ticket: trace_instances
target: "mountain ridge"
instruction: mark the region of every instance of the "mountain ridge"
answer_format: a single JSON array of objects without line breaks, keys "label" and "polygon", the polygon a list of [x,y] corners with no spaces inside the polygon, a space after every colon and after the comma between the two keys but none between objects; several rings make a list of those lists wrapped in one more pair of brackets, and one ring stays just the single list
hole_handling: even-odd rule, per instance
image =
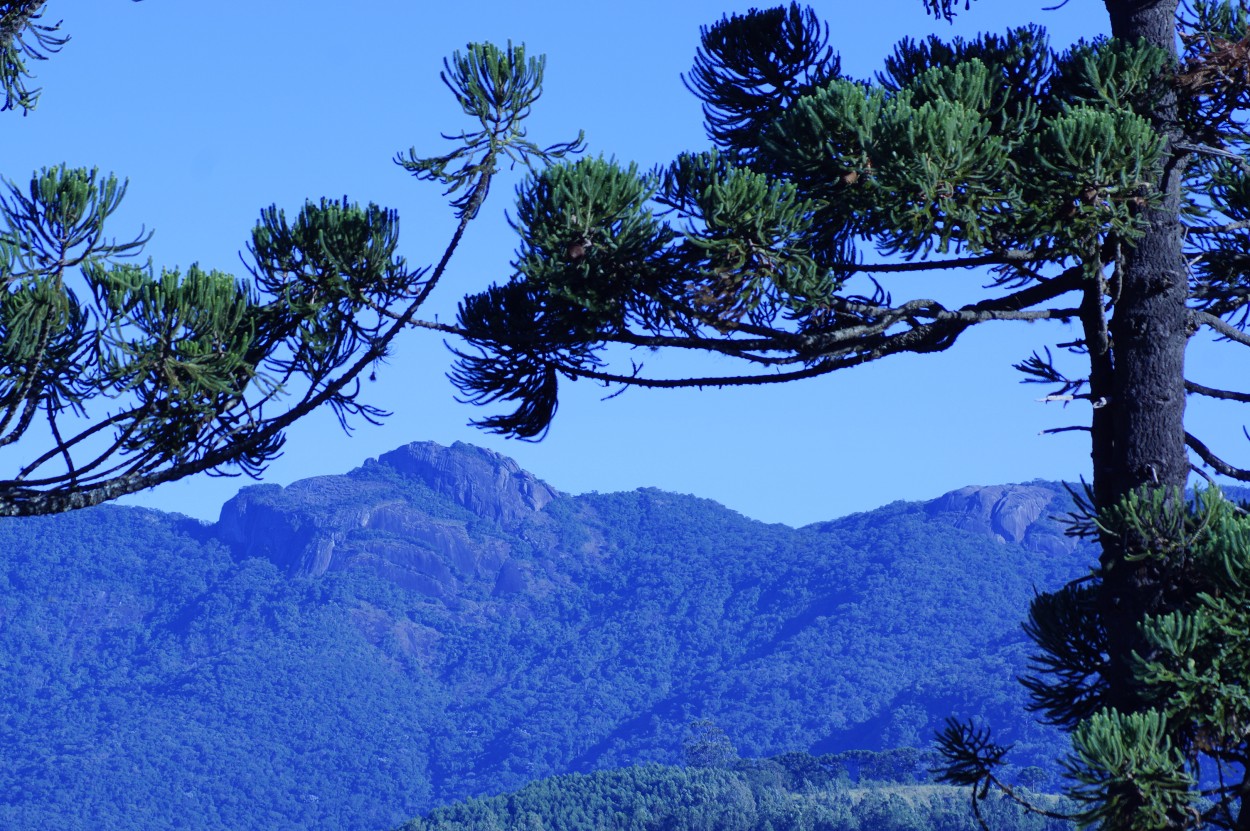
[{"label": "mountain ridge", "polygon": [[1010,677],[1026,670],[1027,647],[1018,627],[1032,592],[1084,572],[1090,552],[1049,545],[1064,494],[1062,486],[1030,483],[1026,490],[968,491],[956,502],[897,503],[802,529],[755,521],[706,499],[649,489],[613,494],[567,495],[489,450],[424,442],[405,445],[344,475],[244,488],[209,526],[157,512],[107,506],[60,517],[0,522],[1,684],[25,692],[0,709],[0,827],[174,828],[174,805],[195,829],[375,828],[392,826],[447,800],[513,789],[540,776],[680,759],[682,734],[691,720],[712,719],[749,756],[925,744],[945,715],[981,716],[1002,725],[1001,739],[1017,742],[1022,766],[1055,755],[1056,736],[1021,717],[1023,693]]},{"label": "mountain ridge", "polygon": [[[315,576],[333,567],[333,550],[352,526],[414,536],[431,546],[445,549],[459,570],[470,570],[471,564],[464,561],[468,539],[453,529],[461,527],[457,518],[444,516],[437,525],[414,520],[414,514],[400,506],[407,493],[384,470],[448,498],[477,518],[492,520],[504,531],[514,531],[529,522],[541,525],[541,511],[557,497],[568,497],[501,454],[458,441],[447,447],[430,441],[409,443],[366,462],[343,476],[317,476],[287,486],[259,485],[245,488],[223,505],[220,518],[212,527],[214,535],[246,554],[262,553],[248,544],[251,539],[277,534],[301,548],[298,554],[291,550],[266,554],[280,558],[277,564],[292,574]],[[1058,517],[1075,509],[1063,484],[1036,480],[1026,483],[984,486],[965,486],[925,501],[902,503],[923,506],[930,519],[1004,543],[1014,543],[1039,553],[1070,554],[1081,548],[1081,541],[1065,536]],[[317,486],[348,479],[375,490],[379,501],[370,507],[353,500],[352,508],[329,519],[338,533],[328,533],[314,525],[268,525],[275,497],[288,504],[282,518],[303,517],[309,502],[302,497]],[[809,524],[797,530],[835,531],[854,515]],[[417,570],[430,566],[418,557],[410,565]],[[643,487],[633,492],[667,493],[658,489]],[[325,510],[329,500],[317,500],[317,506]],[[377,550],[372,553],[385,562],[387,555]],[[491,561],[485,567],[498,569],[502,564]]]}]

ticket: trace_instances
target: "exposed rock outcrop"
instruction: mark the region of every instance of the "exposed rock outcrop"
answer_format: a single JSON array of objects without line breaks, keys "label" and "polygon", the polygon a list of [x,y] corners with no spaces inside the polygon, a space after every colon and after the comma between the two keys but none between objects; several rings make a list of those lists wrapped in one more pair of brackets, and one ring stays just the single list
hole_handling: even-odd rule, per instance
[{"label": "exposed rock outcrop", "polygon": [[475,518],[493,521],[504,534],[536,519],[558,493],[504,456],[459,442],[449,448],[430,442],[411,443],[368,463],[347,476],[314,477],[283,487],[269,485],[246,488],[224,505],[214,533],[240,556],[265,556],[290,575],[316,576],[330,570],[365,568],[402,586],[436,598],[455,595],[467,584],[480,581],[485,593],[506,594],[522,591],[527,584],[524,570],[510,562],[509,544],[503,537],[471,530],[465,510]]},{"label": "exposed rock outcrop", "polygon": [[420,479],[435,491],[452,499],[458,504],[480,517],[492,519],[510,531],[535,512],[543,509],[558,495],[556,491],[519,466],[515,461],[492,451],[459,442],[447,448],[432,442],[415,442],[380,456],[378,461],[409,477]]},{"label": "exposed rock outcrop", "polygon": [[1059,517],[1072,510],[1071,499],[1061,487],[1052,482],[981,487],[968,486],[949,493],[923,504],[930,519],[947,523],[959,529],[992,537],[1000,542],[1018,544],[1026,548],[1046,553],[1059,554],[1072,552],[1080,545],[1079,541],[1065,535]]}]

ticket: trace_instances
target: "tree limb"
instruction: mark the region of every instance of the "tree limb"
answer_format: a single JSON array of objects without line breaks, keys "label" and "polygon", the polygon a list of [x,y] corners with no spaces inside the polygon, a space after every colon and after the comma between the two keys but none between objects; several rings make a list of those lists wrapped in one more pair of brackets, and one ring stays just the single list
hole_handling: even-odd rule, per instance
[{"label": "tree limb", "polygon": [[1205,235],[1220,234],[1250,228],[1250,220],[1243,220],[1216,226],[1187,226],[1186,233],[1193,235]]},{"label": "tree limb", "polygon": [[1215,315],[1201,310],[1190,310],[1191,318],[1197,323],[1205,325],[1214,330],[1222,337],[1246,346],[1250,346],[1250,335],[1244,332]]},{"label": "tree limb", "polygon": [[838,264],[831,269],[841,273],[895,273],[962,268],[971,268],[983,266],[1004,265],[1037,261],[1043,258],[1039,253],[1023,249],[1010,249],[997,254],[937,261],[871,264],[855,263]]},{"label": "tree limb", "polygon": [[1186,432],[1186,445],[1197,454],[1203,462],[1214,469],[1219,473],[1239,481],[1250,482],[1250,470],[1235,467],[1214,454],[1206,445],[1191,434]]},{"label": "tree limb", "polygon": [[1242,403],[1250,403],[1250,394],[1224,390],[1208,387],[1191,381],[1185,380],[1185,391],[1218,399],[1236,401]]}]

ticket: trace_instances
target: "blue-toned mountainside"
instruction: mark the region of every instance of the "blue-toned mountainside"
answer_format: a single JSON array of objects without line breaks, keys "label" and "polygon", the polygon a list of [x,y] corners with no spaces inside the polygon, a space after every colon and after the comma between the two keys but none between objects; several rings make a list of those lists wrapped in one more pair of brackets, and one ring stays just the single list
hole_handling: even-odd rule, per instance
[{"label": "blue-toned mountainside", "polygon": [[449,800],[512,790],[541,777],[637,763],[677,763],[688,724],[713,720],[745,756],[923,746],[947,714],[986,716],[1017,746],[1020,765],[1035,764],[1059,751],[1055,736],[1021,717],[1023,696],[1013,677],[1025,671],[1027,650],[1019,625],[1031,594],[1085,572],[1094,554],[1064,536],[1054,517],[1071,509],[1065,490],[1050,483],[963,489],[926,503],[902,503],[802,529],[758,523],[707,500],[646,489],[622,494],[564,495],[498,454],[465,445],[413,443],[346,474],[242,489],[213,526],[147,510],[104,507],[57,517],[0,521],[0,827],[78,829],[373,829],[391,827]]}]

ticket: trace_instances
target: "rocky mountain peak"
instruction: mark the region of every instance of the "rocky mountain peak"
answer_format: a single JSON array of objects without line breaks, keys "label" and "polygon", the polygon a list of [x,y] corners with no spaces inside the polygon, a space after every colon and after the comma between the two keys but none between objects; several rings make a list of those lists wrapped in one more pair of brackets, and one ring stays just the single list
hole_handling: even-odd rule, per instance
[{"label": "rocky mountain peak", "polygon": [[502,594],[520,592],[527,583],[525,568],[513,562],[506,536],[472,527],[468,513],[492,523],[505,535],[545,520],[540,513],[559,493],[499,453],[460,443],[447,447],[431,442],[414,442],[380,456],[347,475],[314,477],[283,487],[268,485],[246,488],[224,505],[213,533],[242,557],[267,557],[289,575],[316,576],[332,570],[363,569],[410,589],[435,597],[454,597],[472,585]]},{"label": "rocky mountain peak", "polygon": [[390,467],[404,476],[419,479],[436,492],[447,497],[478,516],[496,521],[503,528],[513,528],[533,513],[541,510],[557,496],[558,492],[518,465],[515,461],[496,452],[460,442],[447,447],[431,442],[414,442],[379,456],[378,462]]},{"label": "rocky mountain peak", "polygon": [[1071,498],[1059,484],[1047,482],[989,486],[968,486],[945,494],[924,504],[924,508],[930,519],[944,522],[960,529],[992,537],[1000,542],[1018,544],[1030,549],[1055,554],[1070,553],[1080,545],[1078,541],[1065,535],[1063,525],[1059,518],[1073,509]]}]

